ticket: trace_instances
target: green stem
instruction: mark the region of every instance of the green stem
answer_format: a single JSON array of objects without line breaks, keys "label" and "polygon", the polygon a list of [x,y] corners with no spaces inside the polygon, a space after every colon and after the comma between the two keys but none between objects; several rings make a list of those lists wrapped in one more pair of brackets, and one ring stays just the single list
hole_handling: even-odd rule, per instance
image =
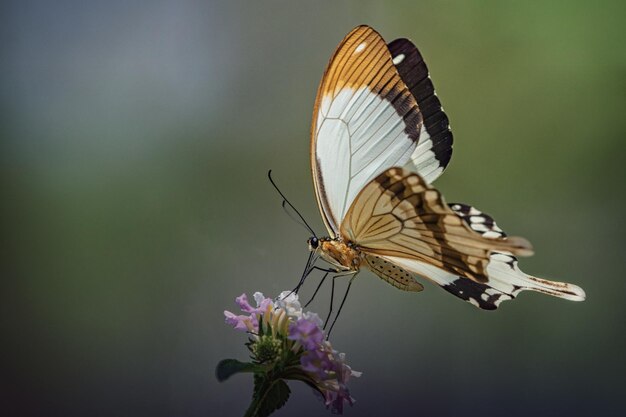
[{"label": "green stem", "polygon": [[269,393],[271,389],[278,380],[273,380],[268,383],[264,383],[260,390],[259,396],[255,391],[252,402],[243,417],[256,417],[259,410],[268,393]]}]

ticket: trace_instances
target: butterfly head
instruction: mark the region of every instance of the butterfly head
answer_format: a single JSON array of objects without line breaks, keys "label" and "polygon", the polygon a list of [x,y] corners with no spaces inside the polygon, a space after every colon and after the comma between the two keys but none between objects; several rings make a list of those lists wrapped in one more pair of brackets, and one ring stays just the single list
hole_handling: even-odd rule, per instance
[{"label": "butterfly head", "polygon": [[312,252],[316,251],[319,247],[320,242],[318,238],[314,236],[310,238],[307,241],[309,248],[310,251]]}]

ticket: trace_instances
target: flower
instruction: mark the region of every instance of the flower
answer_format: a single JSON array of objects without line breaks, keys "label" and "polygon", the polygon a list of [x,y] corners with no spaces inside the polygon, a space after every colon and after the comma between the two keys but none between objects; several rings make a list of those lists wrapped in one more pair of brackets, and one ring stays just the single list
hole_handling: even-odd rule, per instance
[{"label": "flower", "polygon": [[257,333],[259,328],[257,315],[262,314],[269,308],[273,306],[271,299],[264,297],[262,293],[256,292],[254,295],[257,307],[253,307],[249,304],[247,296],[245,293],[236,298],[235,301],[242,311],[249,314],[248,316],[244,315],[237,315],[225,309],[224,314],[226,318],[225,322],[233,326],[235,329],[245,331]]},{"label": "flower", "polygon": [[258,328],[258,322],[255,315],[248,316],[242,315],[236,315],[230,312],[225,310],[224,313],[226,317],[225,321],[236,329],[246,331],[252,331]]},{"label": "flower", "polygon": [[351,396],[347,386],[347,383],[351,376],[357,377],[361,377],[361,372],[353,371],[345,362],[345,353],[340,353],[333,349],[330,343],[327,341],[316,349],[306,352],[301,358],[301,362],[303,369],[315,375],[321,386],[323,386],[322,393],[326,406],[331,408],[334,413],[342,414],[344,402],[353,405],[355,401]]},{"label": "flower", "polygon": [[235,301],[242,311],[250,313],[254,311],[254,309],[248,302],[247,295],[244,293],[238,297],[236,297]]},{"label": "flower", "polygon": [[[352,405],[355,401],[350,395],[347,384],[350,377],[359,377],[361,373],[352,370],[345,362],[345,354],[337,352],[325,338],[321,320],[318,315],[312,312],[303,312],[297,294],[284,290],[274,302],[259,292],[254,293],[255,307],[250,304],[245,293],[236,298],[235,302],[245,314],[237,315],[229,311],[224,311],[225,321],[236,329],[248,332],[251,338],[247,344],[252,356],[252,363],[244,363],[234,360],[224,360],[218,366],[218,375],[222,375],[222,380],[237,372],[255,372],[255,380],[264,381],[268,383],[255,383],[255,393],[251,407],[259,407],[258,402],[275,396],[267,396],[262,390],[273,386],[272,380],[301,380],[312,386],[323,399],[327,408],[336,413],[342,414],[344,403]],[[285,397],[275,404],[273,409],[279,409],[287,400],[290,391],[286,389]]]},{"label": "flower", "polygon": [[333,371],[334,367],[332,355],[329,355],[328,348],[318,348],[304,353],[300,360],[302,368],[314,375],[319,380],[323,382],[328,379],[329,373]]},{"label": "flower", "polygon": [[294,318],[300,318],[302,315],[302,308],[296,293],[292,291],[282,291],[275,302],[276,307],[281,308],[286,311],[288,316]]},{"label": "flower", "polygon": [[322,343],[324,336],[323,332],[320,328],[318,322],[315,318],[319,319],[315,313],[314,317],[303,317],[294,322],[289,325],[289,334],[288,339],[298,342],[308,350],[314,350]]},{"label": "flower", "polygon": [[344,401],[352,405],[354,404],[355,400],[350,395],[347,385],[348,380],[353,376],[356,377],[360,377],[362,373],[357,371],[353,371],[345,362],[345,354],[334,351],[335,361],[336,366],[335,370],[336,378],[338,385],[337,389],[330,392],[331,405],[331,409],[335,412],[342,414]]}]

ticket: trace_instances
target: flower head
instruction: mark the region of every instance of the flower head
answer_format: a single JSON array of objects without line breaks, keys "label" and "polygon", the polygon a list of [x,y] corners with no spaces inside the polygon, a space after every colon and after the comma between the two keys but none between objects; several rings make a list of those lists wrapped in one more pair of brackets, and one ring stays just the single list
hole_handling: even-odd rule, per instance
[{"label": "flower head", "polygon": [[253,358],[253,364],[263,365],[265,371],[280,379],[293,379],[307,381],[323,397],[326,406],[334,412],[342,414],[344,403],[352,405],[354,401],[347,388],[348,378],[360,376],[360,372],[353,371],[345,362],[345,355],[334,350],[330,342],[326,340],[322,325],[322,320],[313,312],[303,312],[297,294],[285,290],[274,302],[259,292],[254,294],[256,308],[249,303],[245,293],[234,300],[244,314],[238,315],[224,310],[225,321],[236,329],[248,332],[251,336],[248,346]]}]

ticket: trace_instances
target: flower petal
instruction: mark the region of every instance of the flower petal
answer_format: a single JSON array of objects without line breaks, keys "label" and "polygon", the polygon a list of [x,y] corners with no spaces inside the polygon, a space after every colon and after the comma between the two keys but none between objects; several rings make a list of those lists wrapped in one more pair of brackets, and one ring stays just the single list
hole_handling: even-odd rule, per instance
[{"label": "flower petal", "polygon": [[295,292],[291,291],[283,291],[277,298],[276,302],[276,306],[285,310],[290,317],[298,319],[302,316],[302,308],[298,296]]},{"label": "flower petal", "polygon": [[253,298],[254,298],[257,305],[258,307],[265,298],[266,300],[266,297],[260,292],[256,292],[253,294]]},{"label": "flower petal", "polygon": [[236,330],[247,331],[249,330],[251,322],[251,317],[243,315],[235,315],[234,313],[224,310],[225,320],[226,323],[232,325]]},{"label": "flower petal", "polygon": [[247,296],[244,292],[243,294],[236,298],[235,300],[236,304],[240,307],[242,311],[250,313],[254,311],[254,308],[250,305],[248,301]]}]

